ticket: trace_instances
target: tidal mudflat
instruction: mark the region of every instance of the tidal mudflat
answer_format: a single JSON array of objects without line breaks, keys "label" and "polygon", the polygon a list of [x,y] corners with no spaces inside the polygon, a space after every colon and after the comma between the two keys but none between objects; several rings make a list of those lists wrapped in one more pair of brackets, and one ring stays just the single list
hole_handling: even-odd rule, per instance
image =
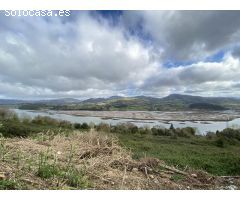
[{"label": "tidal mudflat", "polygon": [[240,113],[236,111],[178,111],[174,112],[146,111],[58,111],[58,113],[79,116],[98,117],[107,119],[115,118],[139,120],[149,120],[170,121],[229,121],[238,118],[240,118]]}]

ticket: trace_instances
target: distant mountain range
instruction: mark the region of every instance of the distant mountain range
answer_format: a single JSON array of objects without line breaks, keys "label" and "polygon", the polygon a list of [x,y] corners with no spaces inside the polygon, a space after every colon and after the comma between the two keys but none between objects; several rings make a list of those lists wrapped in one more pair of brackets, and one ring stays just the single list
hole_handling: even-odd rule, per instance
[{"label": "distant mountain range", "polygon": [[55,104],[59,105],[71,103],[76,103],[81,102],[80,100],[72,98],[61,98],[59,99],[42,100],[23,100],[7,99],[0,99],[0,105],[11,105],[24,104],[29,103],[33,104],[31,103],[38,104]]},{"label": "distant mountain range", "polygon": [[236,98],[222,97],[206,97],[186,95],[174,94],[161,98],[142,96],[128,97],[114,96],[107,98],[92,98],[84,100],[80,100],[72,98],[65,98],[46,100],[36,100],[34,101],[26,100],[0,99],[0,105],[14,105],[20,108],[25,109],[56,109],[79,110],[149,110],[158,111],[165,110],[163,111],[172,110],[190,110],[194,109],[215,110],[240,109],[240,99]]}]

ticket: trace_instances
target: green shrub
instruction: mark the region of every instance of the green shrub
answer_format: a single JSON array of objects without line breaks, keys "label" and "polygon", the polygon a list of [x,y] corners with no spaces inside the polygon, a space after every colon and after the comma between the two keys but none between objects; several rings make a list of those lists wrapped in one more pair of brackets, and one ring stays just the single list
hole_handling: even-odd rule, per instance
[{"label": "green shrub", "polygon": [[225,143],[223,138],[218,138],[215,143],[216,143],[216,146],[222,148],[226,145],[224,145]]},{"label": "green shrub", "polygon": [[152,128],[151,129],[153,135],[158,135],[158,129],[154,127]]},{"label": "green shrub", "polygon": [[104,123],[100,123],[100,124],[96,126],[96,130],[99,131],[106,132],[110,132],[111,130],[111,128],[109,124]]},{"label": "green shrub", "polygon": [[186,127],[184,128],[179,128],[171,130],[172,131],[176,134],[176,136],[180,137],[184,137],[189,138],[192,136],[195,136],[195,129],[191,127]]},{"label": "green shrub", "polygon": [[169,129],[162,128],[158,128],[154,127],[151,129],[151,131],[153,135],[164,136],[170,136],[171,134]]},{"label": "green shrub", "polygon": [[46,116],[36,116],[32,121],[32,123],[40,125],[59,125],[59,121],[50,117]]},{"label": "green shrub", "polygon": [[86,123],[81,123],[83,124],[77,123],[75,123],[74,126],[75,129],[79,129],[88,130],[90,129],[90,126]]},{"label": "green shrub", "polygon": [[71,129],[72,128],[72,124],[68,121],[64,120],[60,120],[58,123],[58,126],[62,128]]},{"label": "green shrub", "polygon": [[53,177],[58,175],[58,172],[59,174],[58,167],[57,169],[54,165],[48,164],[44,164],[42,165],[38,168],[37,175],[38,176],[42,178],[43,179],[48,179],[53,178]]},{"label": "green shrub", "polygon": [[27,117],[22,118],[21,122],[24,124],[30,124],[32,120],[30,119],[32,118],[25,116]]},{"label": "green shrub", "polygon": [[139,128],[138,127],[134,125],[135,126],[133,126],[129,128],[131,133],[134,134],[138,133],[139,132]]},{"label": "green shrub", "polygon": [[74,125],[73,125],[75,129],[80,129],[81,128],[81,124],[79,123],[74,123]]},{"label": "green shrub", "polygon": [[150,131],[152,130],[147,127],[140,127],[138,133],[139,131],[140,135],[151,134],[152,132]]},{"label": "green shrub", "polygon": [[84,122],[81,126],[81,129],[88,130],[90,129],[90,126],[88,124]]},{"label": "green shrub", "polygon": [[238,129],[227,128],[222,131],[216,133],[217,136],[220,137],[226,138],[229,139],[235,139],[239,141],[240,141],[240,130]]},{"label": "green shrub", "polygon": [[34,128],[29,126],[24,125],[23,123],[17,122],[10,120],[5,120],[7,121],[3,121],[1,126],[0,127],[0,131],[4,137],[11,137],[15,136],[20,137],[26,137],[30,135],[31,133],[35,132]]},{"label": "green shrub", "polygon": [[111,126],[111,132],[123,134],[128,134],[129,132],[128,127],[125,125],[127,124],[121,123],[118,124],[114,126]]},{"label": "green shrub", "polygon": [[0,180],[0,190],[12,190],[17,189],[17,183],[15,181],[11,180]]},{"label": "green shrub", "polygon": [[216,134],[212,132],[208,132],[206,135],[206,138],[211,140],[212,139],[216,137]]}]

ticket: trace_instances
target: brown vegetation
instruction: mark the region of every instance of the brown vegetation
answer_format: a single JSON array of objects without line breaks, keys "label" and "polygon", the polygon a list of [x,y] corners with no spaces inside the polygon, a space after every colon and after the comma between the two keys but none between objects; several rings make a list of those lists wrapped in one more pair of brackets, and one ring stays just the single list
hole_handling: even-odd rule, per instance
[{"label": "brown vegetation", "polygon": [[[52,132],[47,139],[40,134],[35,139],[25,138],[1,138],[1,143],[0,180],[9,181],[8,187],[14,187],[11,189],[214,189],[225,188],[229,186],[228,178],[215,177],[200,171],[181,171],[165,164],[164,162],[154,158],[144,158],[140,160],[133,160],[130,152],[119,146],[118,141],[114,136],[101,133],[92,130],[87,133],[75,131],[69,135],[62,134],[54,135]],[[235,187],[239,187],[239,179],[234,179],[234,183]],[[81,172],[80,179],[75,180],[75,178]],[[53,166],[53,168],[46,169],[49,166]],[[44,156],[44,162],[42,162]],[[44,165],[39,164],[44,163]]]}]

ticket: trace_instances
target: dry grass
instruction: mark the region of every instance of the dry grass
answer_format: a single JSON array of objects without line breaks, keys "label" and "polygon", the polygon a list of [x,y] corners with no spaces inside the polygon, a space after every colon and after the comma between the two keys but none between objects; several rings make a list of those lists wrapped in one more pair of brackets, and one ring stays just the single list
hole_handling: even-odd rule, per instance
[{"label": "dry grass", "polygon": [[[130,152],[120,146],[117,139],[111,135],[108,135],[91,130],[89,133],[75,132],[67,136],[60,134],[46,138],[43,138],[41,134],[36,139],[21,139],[17,138],[9,139],[1,139],[0,164],[0,180],[12,180],[17,182],[16,189],[85,189],[83,188],[92,189],[190,189],[197,188],[202,189],[207,187],[216,189],[214,179],[206,175],[203,182],[198,177],[198,173],[193,176],[184,172],[180,177],[174,178],[179,172],[167,167],[160,170],[160,166],[164,166],[163,162],[154,158],[146,158],[139,161],[133,160]],[[80,186],[71,186],[65,176],[56,176],[46,179],[38,176],[39,163],[43,155],[48,165],[55,166],[65,172],[73,169],[77,172],[83,173],[80,178],[82,182]],[[73,173],[70,178],[74,179],[79,174]]]}]

